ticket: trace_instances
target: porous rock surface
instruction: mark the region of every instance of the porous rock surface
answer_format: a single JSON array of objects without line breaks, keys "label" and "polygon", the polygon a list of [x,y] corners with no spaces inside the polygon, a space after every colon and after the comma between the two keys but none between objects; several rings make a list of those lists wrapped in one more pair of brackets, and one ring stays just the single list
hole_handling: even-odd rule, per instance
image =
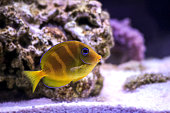
[{"label": "porous rock surface", "polygon": [[52,89],[45,87],[41,81],[40,81],[34,94],[32,94],[32,87],[29,80],[22,74],[23,70],[40,70],[40,59],[44,52],[54,45],[64,41],[71,40],[78,40],[89,45],[99,53],[103,58],[103,60],[107,58],[110,53],[110,49],[113,45],[113,41],[112,32],[109,22],[109,16],[107,12],[101,10],[101,3],[95,0],[82,1],[80,0],[41,0],[27,1],[23,0],[19,1],[18,0],[10,1],[2,0],[0,3],[0,70],[0,101],[17,100],[18,96],[19,99],[24,98],[46,97],[61,101],[64,100],[71,100],[78,97],[87,97],[91,95],[95,95],[99,94],[102,87],[103,82],[103,78],[100,73],[99,64],[94,70],[94,71],[85,78],[81,80],[76,83],[76,88],[80,95],[77,95],[69,85],[61,88]]}]

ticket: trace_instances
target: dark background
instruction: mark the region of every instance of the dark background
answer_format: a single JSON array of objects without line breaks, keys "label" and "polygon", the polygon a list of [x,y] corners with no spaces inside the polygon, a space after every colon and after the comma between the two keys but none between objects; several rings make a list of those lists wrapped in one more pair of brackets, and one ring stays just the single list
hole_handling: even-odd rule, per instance
[{"label": "dark background", "polygon": [[111,17],[112,18],[123,19],[129,17],[131,20],[132,27],[136,28],[142,32],[145,38],[146,51],[145,55],[147,56],[145,57],[156,57],[161,58],[170,55],[170,0],[99,0],[103,5],[103,9],[109,12]]}]

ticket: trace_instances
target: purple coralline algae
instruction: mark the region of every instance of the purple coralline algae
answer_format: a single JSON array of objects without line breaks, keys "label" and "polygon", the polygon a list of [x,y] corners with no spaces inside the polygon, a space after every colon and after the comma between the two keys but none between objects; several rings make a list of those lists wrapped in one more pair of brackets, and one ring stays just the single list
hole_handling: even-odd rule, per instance
[{"label": "purple coralline algae", "polygon": [[110,62],[118,64],[131,60],[135,60],[140,61],[143,59],[144,59],[144,54],[145,50],[144,39],[143,35],[136,29],[131,27],[130,25],[130,21],[129,19],[125,19],[120,21],[116,19],[111,19],[110,22],[113,32],[113,33],[115,44],[114,48],[112,48],[111,52],[112,54],[110,58],[107,60]]}]

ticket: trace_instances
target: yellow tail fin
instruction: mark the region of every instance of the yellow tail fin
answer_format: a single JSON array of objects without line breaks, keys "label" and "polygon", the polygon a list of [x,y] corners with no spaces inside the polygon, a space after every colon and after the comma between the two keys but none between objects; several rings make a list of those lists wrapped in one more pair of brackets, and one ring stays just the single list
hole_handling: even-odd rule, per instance
[{"label": "yellow tail fin", "polygon": [[35,90],[37,86],[37,85],[42,77],[46,76],[45,75],[42,71],[24,71],[23,73],[29,78],[33,86],[33,94]]}]

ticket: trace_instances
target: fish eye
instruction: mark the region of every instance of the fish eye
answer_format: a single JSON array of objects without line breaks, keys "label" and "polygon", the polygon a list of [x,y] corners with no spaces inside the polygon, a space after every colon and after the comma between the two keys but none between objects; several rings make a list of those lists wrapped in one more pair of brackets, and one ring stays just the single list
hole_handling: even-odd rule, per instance
[{"label": "fish eye", "polygon": [[85,47],[85,48],[82,49],[82,55],[86,56],[89,52],[89,49]]}]

